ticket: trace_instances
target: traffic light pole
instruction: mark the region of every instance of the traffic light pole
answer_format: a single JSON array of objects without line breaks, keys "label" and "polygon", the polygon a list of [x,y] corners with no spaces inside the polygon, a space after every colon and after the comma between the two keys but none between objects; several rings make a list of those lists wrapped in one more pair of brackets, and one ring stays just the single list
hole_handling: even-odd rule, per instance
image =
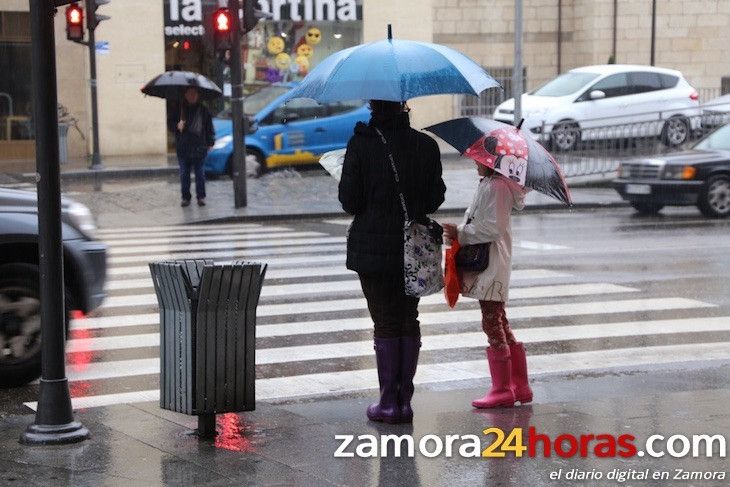
[{"label": "traffic light pole", "polygon": [[240,0],[229,0],[228,8],[231,12],[232,29],[231,36],[231,99],[233,138],[233,177],[234,199],[235,208],[247,207],[247,178],[244,123],[243,96],[243,76],[241,62],[241,20],[239,14],[241,9]]},{"label": "traffic light pole", "polygon": [[95,4],[94,0],[85,0],[87,16],[87,28],[89,37],[88,41],[90,73],[91,107],[92,123],[92,156],[90,169],[95,170],[102,169],[102,164],[99,146],[98,102],[97,95],[97,80],[96,57],[95,28],[96,28],[95,13]]},{"label": "traffic light pole", "polygon": [[29,426],[19,440],[26,444],[61,444],[77,442],[88,438],[90,432],[78,422],[74,421],[68,384],[65,372],[65,317],[60,182],[55,45],[54,35],[55,0],[31,0],[30,13],[32,40],[32,91],[34,106],[38,206],[41,336],[41,376],[35,422]]}]

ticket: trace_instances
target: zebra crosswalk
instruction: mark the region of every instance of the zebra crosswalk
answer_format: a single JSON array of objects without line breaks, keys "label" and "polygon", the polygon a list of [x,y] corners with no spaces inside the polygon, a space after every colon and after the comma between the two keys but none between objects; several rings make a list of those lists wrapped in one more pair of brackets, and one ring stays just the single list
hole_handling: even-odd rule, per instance
[{"label": "zebra crosswalk", "polygon": [[[324,221],[319,226],[247,224],[116,229],[100,230],[100,236],[109,246],[108,299],[92,316],[73,320],[67,351],[67,370],[74,408],[82,408],[159,399],[159,315],[147,264],[153,261],[187,258],[204,258],[224,262],[244,258],[265,261],[270,265],[258,310],[257,343],[257,399],[266,400],[338,394],[377,388],[377,377],[372,356],[371,323],[356,275],[344,267],[345,227],[338,221]],[[649,294],[640,283],[616,283],[581,274],[571,267],[550,265],[550,256],[571,251],[570,247],[554,243],[519,240],[515,245],[515,262],[508,314],[520,340],[528,344],[531,373],[569,373],[579,370],[690,361],[698,357],[730,359],[730,317],[716,304],[682,296]],[[476,301],[462,299],[453,310],[447,308],[442,294],[423,298],[419,308],[423,343],[416,383],[426,384],[488,377],[484,355],[486,339],[480,328],[480,312]],[[531,261],[546,265],[520,266],[521,256],[540,257]]]}]

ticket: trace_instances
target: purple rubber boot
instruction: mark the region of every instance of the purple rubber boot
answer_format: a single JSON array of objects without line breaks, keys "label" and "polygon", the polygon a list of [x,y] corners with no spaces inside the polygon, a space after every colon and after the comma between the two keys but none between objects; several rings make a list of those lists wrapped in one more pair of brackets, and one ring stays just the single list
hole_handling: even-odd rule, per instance
[{"label": "purple rubber boot", "polygon": [[413,380],[416,372],[421,342],[420,336],[407,336],[400,338],[401,367],[400,374],[400,402],[399,400],[401,418],[401,422],[408,423],[412,422],[413,418],[413,411],[411,407],[411,402],[414,392],[414,387]]},{"label": "purple rubber boot", "polygon": [[400,423],[400,409],[398,405],[400,373],[400,338],[382,338],[374,337],[374,344],[380,388],[380,400],[367,408],[367,417],[372,421],[391,423]]}]

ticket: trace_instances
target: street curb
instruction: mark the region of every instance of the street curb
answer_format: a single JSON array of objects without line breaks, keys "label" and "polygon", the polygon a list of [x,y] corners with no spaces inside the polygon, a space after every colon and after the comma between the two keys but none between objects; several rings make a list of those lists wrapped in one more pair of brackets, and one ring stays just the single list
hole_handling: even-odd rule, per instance
[{"label": "street curb", "polygon": [[[187,225],[206,225],[230,223],[238,223],[261,222],[295,220],[307,220],[330,219],[349,217],[344,211],[339,212],[297,213],[264,215],[237,215],[201,220],[186,222]],[[529,205],[521,213],[533,213],[547,211],[561,211],[584,210],[601,209],[624,208],[629,206],[629,202],[621,201],[620,202],[604,203],[579,203],[567,208],[564,204],[558,203],[551,203],[539,205]],[[449,209],[438,210],[434,215],[437,216],[445,216],[462,215],[466,210],[466,208],[453,208]]]},{"label": "street curb", "polygon": [[[179,170],[177,166],[159,166],[157,167],[149,167],[129,169],[112,169],[90,170],[62,172],[60,176],[62,181],[91,181],[113,179],[136,178],[143,178],[155,176],[160,176],[177,175]],[[35,182],[35,174],[31,173],[24,173],[21,178],[30,182]]]}]

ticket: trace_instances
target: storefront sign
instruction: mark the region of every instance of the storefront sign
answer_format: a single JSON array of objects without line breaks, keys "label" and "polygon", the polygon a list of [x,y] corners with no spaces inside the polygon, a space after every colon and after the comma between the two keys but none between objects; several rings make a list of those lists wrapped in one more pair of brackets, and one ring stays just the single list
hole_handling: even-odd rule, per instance
[{"label": "storefront sign", "polygon": [[354,0],[258,0],[259,10],[270,15],[272,20],[277,21],[283,20],[302,21],[356,21],[362,19],[362,7]]},{"label": "storefront sign", "polygon": [[[272,21],[319,22],[345,22],[362,20],[362,7],[357,0],[258,0],[258,9],[267,14]],[[216,0],[164,0],[165,24],[164,32],[166,37],[180,37],[201,36],[205,35],[205,21],[210,13],[217,5]]]},{"label": "storefront sign", "polygon": [[205,32],[205,28],[203,24],[203,6],[211,3],[210,1],[198,0],[167,0],[164,2],[165,20],[165,36],[171,37],[180,36],[203,36]]}]

